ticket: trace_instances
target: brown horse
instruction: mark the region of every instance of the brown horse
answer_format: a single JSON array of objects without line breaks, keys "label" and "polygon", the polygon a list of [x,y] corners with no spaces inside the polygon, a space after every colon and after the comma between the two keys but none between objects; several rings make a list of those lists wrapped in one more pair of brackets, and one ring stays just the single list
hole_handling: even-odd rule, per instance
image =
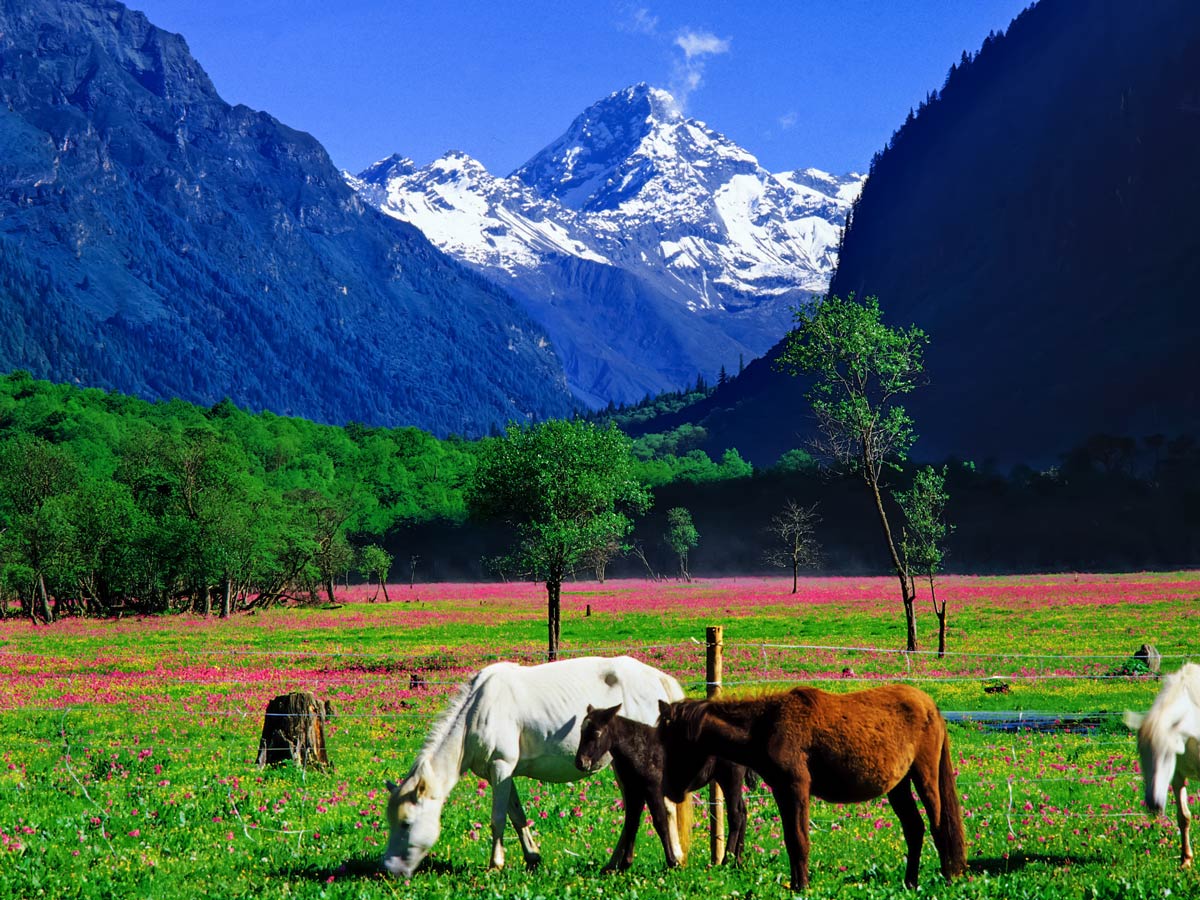
[{"label": "brown horse", "polygon": [[802,891],[808,886],[809,795],[834,803],[862,802],[886,794],[901,823],[908,848],[905,886],[916,888],[924,826],[911,791],[914,787],[926,810],[944,875],[948,880],[966,871],[965,836],[945,723],[931,697],[908,685],[894,685],[845,694],[832,694],[815,688],[796,688],[788,692],[744,700],[685,700],[670,704],[660,701],[659,732],[665,752],[664,788],[667,797],[678,802],[693,786],[693,781],[705,761],[713,754],[754,769],[771,788],[778,805],[791,868],[791,890]]}]

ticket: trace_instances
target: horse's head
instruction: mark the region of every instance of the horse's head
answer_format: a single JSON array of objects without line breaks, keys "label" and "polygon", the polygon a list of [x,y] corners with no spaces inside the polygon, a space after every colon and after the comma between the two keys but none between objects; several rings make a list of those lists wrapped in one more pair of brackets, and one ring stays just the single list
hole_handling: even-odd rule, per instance
[{"label": "horse's head", "polygon": [[700,733],[707,706],[705,702],[683,701],[670,704],[660,700],[657,733],[664,752],[663,790],[666,796],[675,803],[683,802],[688,792],[695,790],[702,779],[702,771],[711,755],[700,747]]},{"label": "horse's head", "polygon": [[400,786],[387,781],[389,797],[386,815],[389,827],[389,841],[382,860],[382,866],[390,874],[406,878],[410,877],[436,841],[440,832],[440,819],[446,792],[434,788],[429,774],[419,766]]},{"label": "horse's head", "polygon": [[1125,724],[1137,732],[1138,750],[1144,782],[1144,799],[1147,809],[1154,815],[1162,813],[1167,803],[1168,789],[1174,776],[1177,758],[1185,752],[1188,719],[1195,716],[1195,710],[1190,707],[1176,709],[1169,705],[1156,702],[1150,713],[1144,716],[1128,711],[1124,717]]},{"label": "horse's head", "polygon": [[603,768],[606,763],[605,757],[609,754],[613,743],[612,722],[621,707],[621,703],[609,708],[597,710],[589,703],[582,725],[579,746],[575,759],[575,766],[583,772],[592,772]]}]

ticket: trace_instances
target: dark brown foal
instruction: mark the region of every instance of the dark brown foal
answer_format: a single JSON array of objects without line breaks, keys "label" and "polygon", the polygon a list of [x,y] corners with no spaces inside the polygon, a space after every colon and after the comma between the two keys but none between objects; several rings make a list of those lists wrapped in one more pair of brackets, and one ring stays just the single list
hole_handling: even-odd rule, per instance
[{"label": "dark brown foal", "polygon": [[[582,770],[592,770],[606,754],[610,754],[625,806],[625,823],[612,857],[603,870],[625,870],[631,865],[643,807],[649,806],[653,825],[663,844],[668,866],[680,864],[683,860],[677,859],[668,839],[663,788],[663,750],[655,728],[617,715],[619,706],[598,710],[589,705],[581,729],[581,738],[575,764]],[[720,785],[726,796],[729,835],[723,862],[741,863],[747,819],[743,788],[747,775],[746,767],[715,758],[709,760],[687,791],[696,790],[713,781]],[[680,836],[685,852],[690,832],[690,797],[677,801],[680,817]]]}]

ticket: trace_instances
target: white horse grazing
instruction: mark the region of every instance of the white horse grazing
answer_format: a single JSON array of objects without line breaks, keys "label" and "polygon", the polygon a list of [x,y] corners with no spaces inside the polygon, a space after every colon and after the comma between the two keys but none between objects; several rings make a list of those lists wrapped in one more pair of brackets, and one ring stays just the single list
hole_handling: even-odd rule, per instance
[{"label": "white horse grazing", "polygon": [[[501,662],[482,669],[467,682],[432,729],[407,778],[399,785],[387,782],[390,797],[386,813],[391,834],[381,865],[391,874],[409,878],[439,836],[442,809],[453,786],[469,771],[490,782],[493,791],[491,866],[504,865],[503,837],[506,814],[517,830],[526,864],[534,867],[541,859],[512,779],[518,775],[550,782],[571,782],[590,775],[575,767],[581,724],[589,704],[601,709],[621,704],[625,716],[652,725],[657,720],[659,699],[674,703],[685,695],[675,678],[624,655],[616,658],[578,658],[528,667]],[[672,846],[681,862],[684,857],[674,805],[668,807]]]},{"label": "white horse grazing", "polygon": [[1168,784],[1176,790],[1177,819],[1181,834],[1181,865],[1187,867],[1192,864],[1193,856],[1189,835],[1191,815],[1189,808],[1186,788],[1187,778],[1200,778],[1200,665],[1187,663],[1177,672],[1165,677],[1160,690],[1150,709],[1144,716],[1127,711],[1124,720],[1128,726],[1137,730],[1138,747],[1144,781],[1145,803],[1151,814],[1160,814],[1166,807]]}]

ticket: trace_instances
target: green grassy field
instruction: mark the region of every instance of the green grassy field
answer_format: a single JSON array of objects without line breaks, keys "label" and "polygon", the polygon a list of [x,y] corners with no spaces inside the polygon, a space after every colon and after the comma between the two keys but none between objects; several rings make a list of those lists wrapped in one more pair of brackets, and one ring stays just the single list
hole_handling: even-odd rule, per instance
[{"label": "green grassy field", "polygon": [[[431,861],[407,883],[375,872],[386,839],[384,779],[402,777],[449,692],[473,670],[494,659],[540,660],[544,637],[544,595],[533,585],[421,585],[393,589],[393,603],[367,603],[360,588],[348,590],[341,608],[276,610],[223,622],[189,617],[62,622],[37,629],[25,621],[0,620],[0,897],[786,897],[787,865],[774,804],[764,787],[751,792],[747,860],[741,869],[708,867],[707,826],[700,808],[692,855],[683,870],[664,871],[661,847],[646,823],[631,873],[600,875],[623,818],[610,771],[567,785],[519,784],[542,845],[544,864],[526,872],[511,832],[506,870],[487,870],[489,793],[473,776],[455,787]],[[885,579],[813,579],[793,598],[789,579],[729,579],[686,584],[582,583],[564,589],[564,651],[610,655],[625,651],[673,673],[696,695],[703,680],[704,626],[725,626],[725,691],[756,692],[803,682],[846,691],[881,681],[909,680],[932,694],[945,712],[965,715],[950,728],[966,817],[971,875],[949,886],[941,880],[932,843],[926,839],[920,895],[951,898],[1200,897],[1200,873],[1180,871],[1174,821],[1149,819],[1142,810],[1133,739],[1119,723],[1122,709],[1147,709],[1158,687],[1154,680],[1116,675],[1139,643],[1154,643],[1172,670],[1193,652],[1200,612],[1200,578],[1188,572],[1144,575],[945,579],[950,606],[949,656],[902,654],[903,624],[892,583]],[[811,897],[902,897],[903,838],[886,802],[838,807],[817,801],[813,810]],[[336,708],[328,742],[333,772],[255,765],[265,703],[288,690],[311,690]],[[1086,715],[1091,727],[1078,732],[988,729],[973,714]],[[921,612],[922,645],[934,640],[932,614]],[[984,692],[1001,681],[1008,692]]]}]

